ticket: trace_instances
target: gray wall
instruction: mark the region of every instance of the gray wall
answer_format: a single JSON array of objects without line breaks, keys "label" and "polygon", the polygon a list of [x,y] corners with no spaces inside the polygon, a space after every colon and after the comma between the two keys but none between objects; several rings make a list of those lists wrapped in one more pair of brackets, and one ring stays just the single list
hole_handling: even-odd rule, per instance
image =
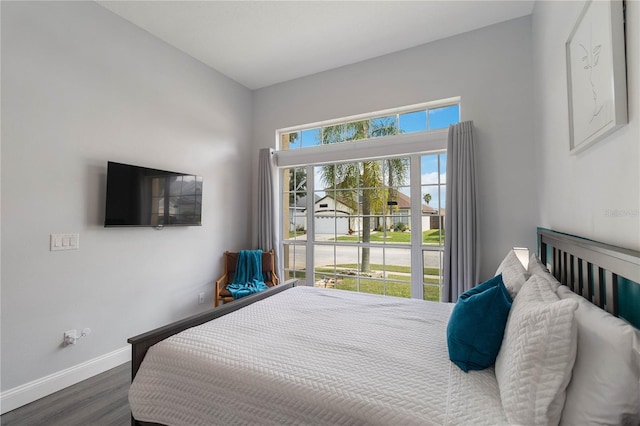
[{"label": "gray wall", "polygon": [[535,249],[535,228],[537,224],[536,173],[533,138],[531,23],[530,17],[524,17],[425,45],[255,91],[254,116],[254,143],[256,148],[274,147],[276,129],[461,95],[461,111],[463,120],[474,120],[477,138],[479,208],[480,218],[482,278],[491,276],[510,247],[517,245]]},{"label": "gray wall", "polygon": [[537,207],[541,225],[547,227],[616,245],[640,250],[640,17],[640,1],[626,1],[626,45],[629,124],[577,155],[569,155],[569,136],[565,44],[583,6],[582,2],[536,1],[533,15],[533,70],[536,113],[535,142],[539,165],[539,203]]},{"label": "gray wall", "polygon": [[[93,2],[2,2],[2,177],[1,363],[3,391],[127,346],[126,338],[211,306],[213,281],[221,271],[223,250],[240,248],[250,242],[249,186],[252,92],[132,25]],[[106,163],[110,160],[199,174],[204,178],[203,226],[157,231],[150,228],[103,229]],[[49,252],[50,233],[80,233],[79,251]],[[60,348],[64,330],[91,327],[94,333],[73,347]],[[198,292],[206,292],[206,305],[197,305]]]}]

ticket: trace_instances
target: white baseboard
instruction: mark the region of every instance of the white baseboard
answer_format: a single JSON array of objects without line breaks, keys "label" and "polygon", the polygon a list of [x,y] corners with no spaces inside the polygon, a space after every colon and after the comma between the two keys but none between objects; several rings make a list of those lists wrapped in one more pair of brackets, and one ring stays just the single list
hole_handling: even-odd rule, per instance
[{"label": "white baseboard", "polygon": [[127,346],[77,365],[11,389],[0,394],[0,414],[3,414],[82,381],[115,367],[125,363],[131,360],[131,349],[128,344]]}]

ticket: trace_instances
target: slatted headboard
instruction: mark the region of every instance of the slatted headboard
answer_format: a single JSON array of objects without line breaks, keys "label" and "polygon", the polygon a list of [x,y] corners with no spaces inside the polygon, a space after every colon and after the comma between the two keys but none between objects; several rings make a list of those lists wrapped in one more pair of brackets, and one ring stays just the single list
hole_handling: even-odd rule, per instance
[{"label": "slatted headboard", "polygon": [[538,227],[538,251],[542,262],[558,280],[575,292],[614,315],[623,318],[637,328],[640,328],[640,251],[626,249]]}]

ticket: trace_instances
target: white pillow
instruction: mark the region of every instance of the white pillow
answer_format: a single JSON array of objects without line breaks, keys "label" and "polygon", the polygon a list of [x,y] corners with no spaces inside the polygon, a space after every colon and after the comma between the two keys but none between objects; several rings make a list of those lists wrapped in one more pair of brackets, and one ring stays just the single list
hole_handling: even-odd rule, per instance
[{"label": "white pillow", "polygon": [[527,272],[531,275],[536,274],[542,274],[549,273],[549,271],[545,265],[541,261],[535,253],[530,256]]},{"label": "white pillow", "polygon": [[506,417],[511,424],[530,425],[558,425],[565,398],[565,391],[571,377],[571,372],[575,359],[577,340],[577,328],[573,317],[578,304],[575,300],[560,300],[548,283],[541,276],[533,275],[523,286],[514,301],[509,315],[501,348],[495,364],[495,372]]},{"label": "white pillow", "polygon": [[557,291],[557,289],[561,284],[549,271],[546,267],[534,253],[529,259],[528,270],[529,275],[539,275],[543,277],[551,286],[554,291]]},{"label": "white pillow", "polygon": [[503,283],[504,283],[512,299],[515,299],[516,295],[527,279],[527,272],[522,264],[517,257],[513,249],[511,249],[501,263],[498,268],[495,275],[502,274]]},{"label": "white pillow", "polygon": [[605,424],[610,425],[640,425],[640,332],[627,323],[592,304],[582,297],[572,292],[565,286],[561,286],[557,292],[561,299],[569,299],[578,301],[579,306],[575,316],[578,329],[578,347],[572,379],[567,389],[566,403],[560,424],[567,425]]}]

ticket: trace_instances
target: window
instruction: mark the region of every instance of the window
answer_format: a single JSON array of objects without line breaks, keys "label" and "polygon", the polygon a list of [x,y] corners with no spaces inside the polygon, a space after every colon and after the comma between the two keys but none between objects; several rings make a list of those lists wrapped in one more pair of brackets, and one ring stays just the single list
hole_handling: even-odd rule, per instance
[{"label": "window", "polygon": [[421,218],[423,241],[423,296],[425,300],[440,300],[442,286],[444,235],[444,224],[446,193],[446,153],[421,156],[421,195],[422,205]]},{"label": "window", "polygon": [[[285,279],[297,277],[308,285],[396,296],[440,300],[442,280],[442,253],[444,245],[444,222],[446,183],[446,133],[436,129],[459,121],[459,105],[449,103],[445,105],[431,104],[427,107],[376,115],[366,118],[325,124],[307,129],[283,131],[280,135],[281,146],[284,151],[298,150],[301,155],[277,157],[281,173],[281,197]],[[335,158],[342,157],[343,161],[318,161],[314,147]],[[387,150],[389,155],[366,158],[370,150],[360,148],[366,143],[383,153]],[[404,133],[416,134],[407,143]],[[299,162],[294,166],[288,166],[286,162]],[[400,149],[405,155],[394,155]],[[415,147],[428,148],[421,152]],[[311,148],[308,155],[303,148]],[[340,150],[338,154],[332,154],[332,150]]]},{"label": "window", "polygon": [[411,293],[410,275],[411,271],[410,241],[411,237],[408,226],[400,225],[403,212],[405,217],[410,209],[410,191],[409,182],[410,158],[389,158],[382,160],[374,160],[321,165],[313,167],[317,183],[314,187],[315,199],[328,200],[332,209],[314,211],[314,261],[315,285],[372,293],[409,297]]},{"label": "window", "polygon": [[279,150],[295,150],[329,144],[348,142],[367,139],[372,139],[394,135],[437,130],[446,128],[451,124],[459,123],[459,103],[442,106],[442,103],[429,103],[419,107],[409,107],[392,114],[373,114],[368,118],[360,120],[346,120],[335,123],[303,130],[294,130],[282,134]]}]

